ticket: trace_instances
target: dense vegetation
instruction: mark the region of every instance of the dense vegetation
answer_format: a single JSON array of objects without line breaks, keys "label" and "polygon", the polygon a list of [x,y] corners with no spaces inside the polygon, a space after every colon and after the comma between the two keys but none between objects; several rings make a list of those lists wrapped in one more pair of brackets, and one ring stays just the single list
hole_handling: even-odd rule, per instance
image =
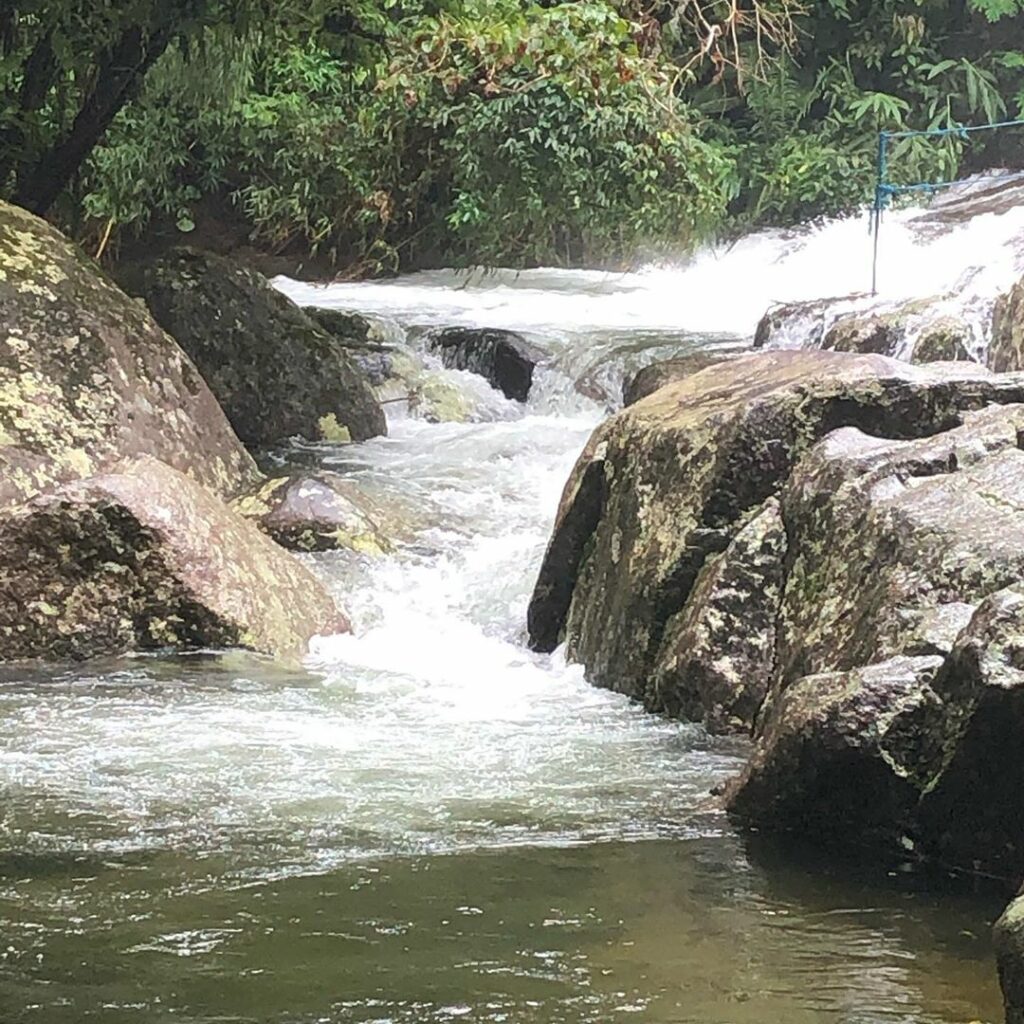
[{"label": "dense vegetation", "polygon": [[[779,223],[852,209],[870,192],[878,129],[941,127],[1018,116],[1024,102],[1024,18],[1016,0],[830,0],[802,5],[796,0],[586,0],[563,3],[526,0],[286,0],[11,0],[0,8],[0,190],[30,208],[49,212],[100,249],[166,224],[187,235],[212,210],[229,211],[254,242],[271,251],[316,252],[361,273],[432,263],[598,263],[623,259],[646,247],[682,248],[701,237],[752,223]],[[1008,157],[1006,150],[965,153],[965,140],[951,135],[943,140],[904,139],[894,151],[893,171],[909,180],[951,177],[965,166]]]}]

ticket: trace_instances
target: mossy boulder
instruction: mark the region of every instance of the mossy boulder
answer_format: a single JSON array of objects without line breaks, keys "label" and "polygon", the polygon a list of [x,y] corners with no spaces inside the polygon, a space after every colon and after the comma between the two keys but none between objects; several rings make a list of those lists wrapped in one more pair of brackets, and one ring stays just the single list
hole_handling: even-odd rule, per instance
[{"label": "mossy boulder", "polygon": [[19,208],[0,202],[0,506],[21,502],[61,483],[102,472],[123,458],[147,453],[184,472],[219,495],[229,496],[257,479],[256,468],[194,364],[139,303],[130,299],[72,244],[49,225]]},{"label": "mossy boulder", "polygon": [[451,369],[467,370],[481,375],[507,398],[524,403],[530,393],[535,367],[545,359],[543,351],[515,332],[493,329],[452,327],[433,333],[427,338],[430,348],[439,354],[445,366]]},{"label": "mossy boulder", "polygon": [[140,457],[108,474],[69,483],[46,495],[5,510],[0,518],[0,657],[4,659],[79,659],[139,650],[241,647],[289,659],[303,655],[313,634],[347,631],[347,621],[309,570],[209,492],[188,477],[150,457]]},{"label": "mossy boulder", "polygon": [[986,363],[994,372],[1014,372],[1024,369],[1024,279],[1013,287],[1010,292],[998,298],[993,309],[991,339],[987,354]]},{"label": "mossy boulder", "polygon": [[354,364],[346,348],[257,273],[213,254],[182,247],[168,252],[135,274],[131,283],[144,298],[156,318],[193,359],[220,402],[239,437],[249,445],[268,445],[296,435],[312,440],[358,441],[386,433],[385,416],[365,376]]},{"label": "mossy boulder", "polygon": [[393,551],[396,543],[411,539],[415,532],[411,519],[405,512],[371,496],[352,479],[327,471],[293,473],[269,479],[233,503],[236,511],[255,522],[263,532],[285,547],[300,551],[349,550],[368,555],[377,556]]},{"label": "mossy boulder", "polygon": [[901,845],[957,865],[1012,875],[1024,869],[1024,836],[1018,826],[1024,807],[1024,767],[1015,753],[1024,722],[1024,630],[1024,595],[1018,583],[1024,573],[1024,455],[1017,446],[1024,427],[1024,407],[1012,404],[965,415],[965,425],[927,439],[887,442],[848,428],[829,435],[798,465],[781,497],[789,544],[770,698],[760,713],[756,754],[731,794],[731,810],[745,821],[844,843],[855,837],[897,850]]},{"label": "mossy boulder", "polygon": [[640,370],[624,382],[622,396],[624,406],[632,405],[663,387],[675,382],[730,358],[727,354],[711,351],[694,353],[656,362]]},{"label": "mossy boulder", "polygon": [[549,650],[567,640],[570,656],[583,662],[594,682],[643,699],[667,654],[664,643],[669,622],[685,613],[703,573],[768,499],[778,495],[797,461],[824,435],[844,425],[859,426],[881,436],[914,437],[958,426],[964,412],[995,402],[1019,401],[1024,395],[1024,379],[993,377],[977,366],[916,367],[882,357],[807,351],[778,351],[729,360],[664,388],[607,421],[593,435],[568,482],[529,609],[529,634],[534,649]]}]

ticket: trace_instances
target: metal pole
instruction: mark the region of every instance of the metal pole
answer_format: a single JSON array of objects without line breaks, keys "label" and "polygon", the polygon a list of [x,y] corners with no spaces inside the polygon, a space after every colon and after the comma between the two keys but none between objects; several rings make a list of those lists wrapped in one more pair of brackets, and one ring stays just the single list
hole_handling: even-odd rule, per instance
[{"label": "metal pole", "polygon": [[876,178],[875,200],[872,214],[873,220],[873,240],[872,285],[871,292],[872,296],[877,295],[879,243],[881,220],[887,194],[886,184],[887,172],[887,151],[889,134],[885,132],[880,132],[879,136]]}]

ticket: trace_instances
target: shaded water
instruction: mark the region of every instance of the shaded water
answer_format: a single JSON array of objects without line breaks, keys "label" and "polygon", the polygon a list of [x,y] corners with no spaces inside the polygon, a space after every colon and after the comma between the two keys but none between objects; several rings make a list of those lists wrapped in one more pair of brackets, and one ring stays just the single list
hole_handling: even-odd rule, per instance
[{"label": "shaded water", "polygon": [[[355,447],[297,446],[275,454],[280,462],[326,465],[359,479],[402,523],[406,539],[388,558],[335,553],[310,560],[353,614],[355,635],[321,639],[304,670],[288,671],[244,654],[128,659],[71,670],[6,668],[0,678],[0,1023],[24,1022],[441,1022],[800,1024],[807,1022],[950,1024],[999,1015],[987,930],[998,900],[915,889],[904,875],[872,874],[747,846],[707,804],[708,792],[741,764],[743,745],[709,738],[700,729],[647,716],[620,697],[588,686],[579,668],[525,650],[524,611],[564,479],[603,408],[586,397],[594,388],[613,397],[625,369],[681,349],[747,343],[763,294],[731,302],[727,287],[741,267],[762,268],[761,292],[789,282],[794,266],[820,267],[827,251],[840,278],[848,224],[797,237],[759,236],[724,255],[705,254],[690,269],[617,276],[556,272],[464,278],[436,273],[385,285],[283,286],[301,299],[388,314],[398,341],[439,323],[482,323],[523,328],[551,354],[527,409],[513,405],[464,373],[447,376],[477,401],[476,423],[434,426],[396,412],[390,437]],[[803,287],[823,289],[822,271]]]}]

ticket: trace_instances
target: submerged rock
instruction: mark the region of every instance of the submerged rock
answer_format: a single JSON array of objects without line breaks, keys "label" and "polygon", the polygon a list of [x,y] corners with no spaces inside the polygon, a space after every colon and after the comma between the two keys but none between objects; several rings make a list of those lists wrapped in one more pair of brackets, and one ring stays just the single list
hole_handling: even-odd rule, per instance
[{"label": "submerged rock", "polygon": [[372,555],[380,555],[392,551],[396,541],[410,538],[414,532],[405,516],[395,509],[388,509],[372,499],[353,481],[341,475],[327,471],[296,473],[270,479],[252,492],[236,500],[234,506],[239,513],[255,522],[262,531],[284,546],[298,551],[316,551],[344,549]]},{"label": "submerged rock", "polygon": [[469,370],[482,376],[509,399],[525,402],[530,392],[535,367],[544,359],[544,353],[517,333],[505,330],[470,328],[449,328],[430,335],[429,340],[430,347],[439,353],[445,366],[451,369]]},{"label": "submerged rock", "polygon": [[928,303],[909,303],[896,309],[855,315],[845,315],[836,320],[822,339],[822,348],[835,351],[882,354],[906,359],[915,363],[971,360],[970,347],[972,340],[970,325],[960,318],[932,310]]},{"label": "submerged rock", "polygon": [[623,384],[623,406],[632,405],[663,387],[668,385],[730,358],[728,354],[711,351],[701,351],[671,359],[659,361],[641,369]]},{"label": "submerged rock", "polygon": [[258,472],[193,363],[138,302],[131,300],[73,245],[45,222],[14,206],[0,203],[0,506],[23,501],[57,484],[102,472],[124,457],[151,454],[224,497],[257,480]]},{"label": "submerged rock", "polygon": [[778,349],[805,348],[820,348],[827,330],[839,315],[852,309],[868,298],[866,292],[845,296],[776,304],[766,311],[756,327],[753,343],[754,348]]},{"label": "submerged rock", "polygon": [[345,348],[260,275],[213,254],[183,248],[173,250],[143,269],[136,283],[154,315],[192,357],[223,406],[237,434],[249,445],[266,445],[297,435],[311,440],[360,441],[386,432],[385,416],[362,372],[355,366]]},{"label": "submerged rock", "polygon": [[942,298],[915,300],[894,305],[864,307],[871,301],[866,294],[785,304],[770,309],[759,323],[755,337],[755,347],[774,348],[820,348],[832,351],[890,356],[915,363],[972,360],[973,334],[969,323],[960,316],[948,312]]},{"label": "submerged rock", "polygon": [[242,647],[290,659],[303,655],[313,634],[347,631],[349,625],[323,587],[304,566],[197,483],[153,458],[143,457],[127,463],[113,473],[67,484],[52,493],[5,511],[0,519],[0,659],[79,659],[137,650]]},{"label": "submerged rock", "polygon": [[388,403],[403,403],[411,416],[432,423],[460,423],[469,421],[477,411],[476,404],[471,397],[442,371],[427,366],[421,358],[408,351],[400,351],[393,354],[387,379],[378,391],[382,401]]}]

